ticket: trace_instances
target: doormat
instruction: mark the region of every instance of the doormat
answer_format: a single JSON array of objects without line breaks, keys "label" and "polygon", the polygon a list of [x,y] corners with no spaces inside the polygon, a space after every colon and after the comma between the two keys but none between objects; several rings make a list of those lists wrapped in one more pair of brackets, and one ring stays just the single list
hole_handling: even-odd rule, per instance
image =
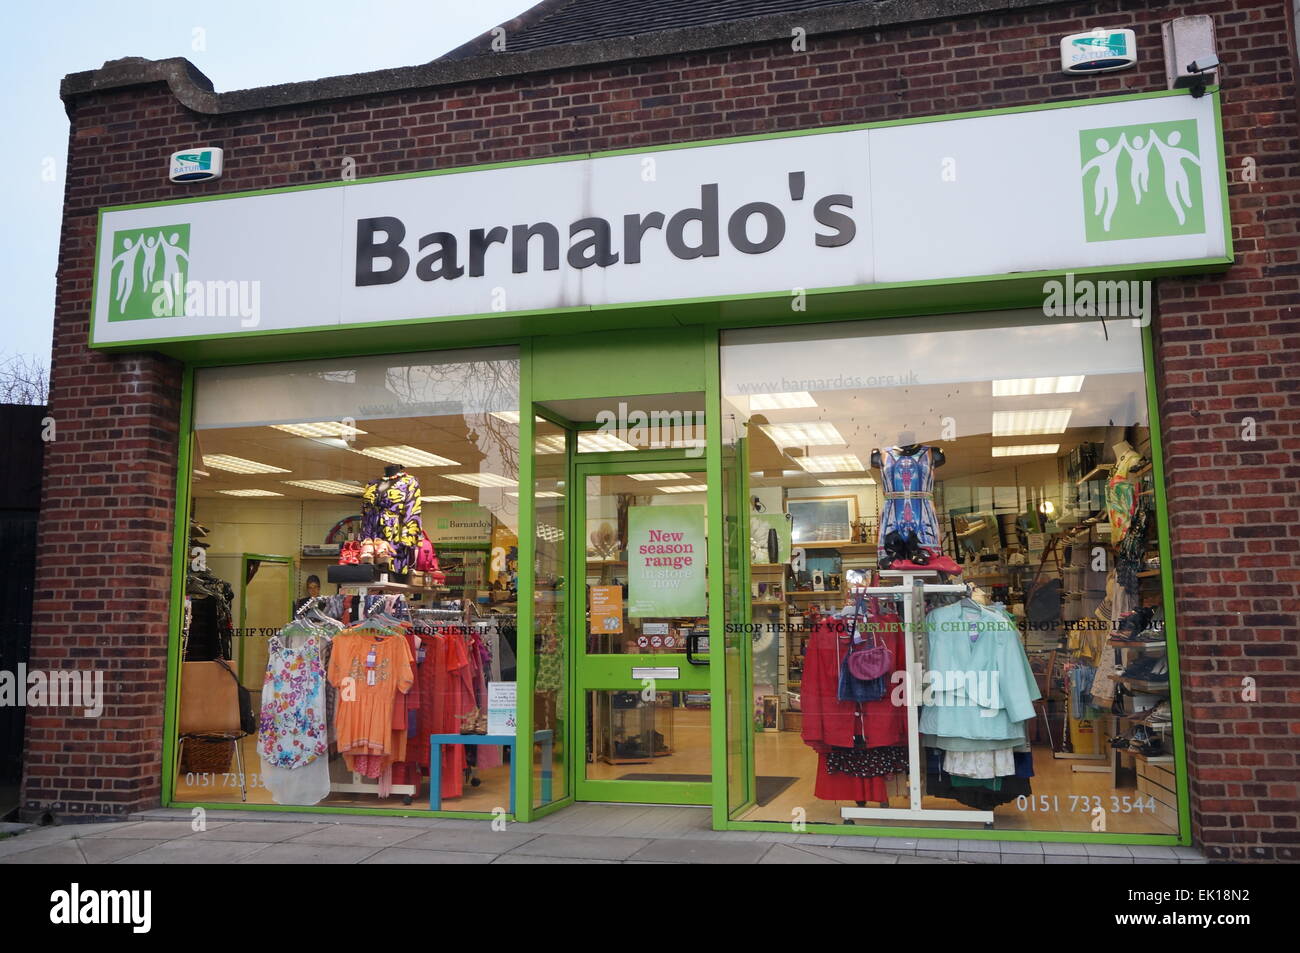
[{"label": "doormat", "polygon": [[[772,776],[758,776],[756,780],[756,806],[765,806],[777,798],[780,794],[798,779],[794,777]],[[712,779],[711,775],[693,774],[656,774],[639,772],[622,775],[616,780],[700,783],[709,783]]]}]

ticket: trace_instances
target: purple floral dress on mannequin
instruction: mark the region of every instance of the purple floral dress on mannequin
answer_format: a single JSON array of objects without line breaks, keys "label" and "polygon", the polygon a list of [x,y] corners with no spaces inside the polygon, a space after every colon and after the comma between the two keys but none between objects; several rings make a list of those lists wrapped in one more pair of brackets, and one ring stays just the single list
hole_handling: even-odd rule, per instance
[{"label": "purple floral dress on mannequin", "polygon": [[879,527],[878,544],[878,555],[882,560],[888,556],[883,543],[889,533],[896,531],[905,537],[909,531],[915,533],[921,546],[937,554],[941,551],[937,517],[933,501],[934,479],[933,448],[922,446],[910,455],[897,447],[881,449],[882,488],[885,498]]},{"label": "purple floral dress on mannequin", "polygon": [[394,548],[393,570],[397,572],[409,571],[414,561],[415,550],[422,536],[420,485],[413,475],[402,473],[391,478],[380,478],[368,484],[362,496],[362,538],[379,538],[388,541]]}]

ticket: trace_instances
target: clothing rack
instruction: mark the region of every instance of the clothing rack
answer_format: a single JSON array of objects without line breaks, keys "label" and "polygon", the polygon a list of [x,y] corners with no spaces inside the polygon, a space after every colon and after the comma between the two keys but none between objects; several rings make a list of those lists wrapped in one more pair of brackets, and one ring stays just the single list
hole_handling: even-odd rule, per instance
[{"label": "clothing rack", "polygon": [[[410,588],[405,585],[385,582],[378,583],[350,584],[339,584],[339,592],[346,596],[358,595],[358,623],[366,618],[366,601],[367,591],[372,589],[384,594],[399,594]],[[331,792],[346,793],[377,794],[378,780],[367,778],[354,770],[350,781],[339,781],[331,778],[330,787]],[[390,795],[402,795],[404,805],[411,805],[419,790],[416,784],[390,784]]]},{"label": "clothing rack", "polygon": [[925,615],[925,596],[933,594],[969,594],[970,584],[949,584],[925,581],[938,575],[936,570],[880,570],[881,577],[897,577],[897,581],[890,585],[854,587],[853,594],[902,598],[905,658],[905,700],[907,715],[909,808],[844,807],[840,813],[844,819],[907,820],[994,824],[993,811],[979,811],[924,808],[922,804],[923,792],[924,760],[919,731],[919,701],[921,697],[921,679],[924,660],[917,656],[925,654],[916,644]]}]

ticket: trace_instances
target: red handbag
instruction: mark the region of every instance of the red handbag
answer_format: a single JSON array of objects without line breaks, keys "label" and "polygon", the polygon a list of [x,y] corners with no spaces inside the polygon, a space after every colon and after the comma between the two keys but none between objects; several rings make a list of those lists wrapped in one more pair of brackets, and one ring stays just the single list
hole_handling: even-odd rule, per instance
[{"label": "red handbag", "polygon": [[414,564],[414,569],[418,572],[425,572],[431,574],[435,585],[443,585],[445,581],[445,575],[440,569],[438,557],[431,541],[426,532],[422,531],[422,537],[417,545]]}]

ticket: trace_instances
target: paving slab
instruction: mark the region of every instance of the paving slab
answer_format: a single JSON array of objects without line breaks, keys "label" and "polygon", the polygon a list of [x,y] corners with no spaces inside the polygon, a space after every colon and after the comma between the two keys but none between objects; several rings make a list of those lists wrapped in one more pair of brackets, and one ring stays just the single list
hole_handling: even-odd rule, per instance
[{"label": "paving slab", "polygon": [[381,864],[490,864],[499,856],[491,853],[478,853],[463,851],[410,849],[404,846],[385,848],[360,862],[367,865]]},{"label": "paving slab", "polygon": [[339,824],[329,825],[291,838],[286,842],[322,845],[353,846],[369,846],[377,849],[397,845],[420,835],[419,830],[408,827],[384,827],[364,825]]},{"label": "paving slab", "polygon": [[424,833],[401,843],[402,848],[422,850],[459,851],[490,854],[494,856],[511,851],[544,836],[564,836],[493,830],[489,825],[477,830],[437,830]]},{"label": "paving slab", "polygon": [[257,851],[240,858],[235,862],[242,864],[282,864],[305,865],[340,864],[357,864],[376,853],[376,846],[369,845],[305,844],[284,841],[261,846]]},{"label": "paving slab", "polygon": [[88,864],[109,864],[128,856],[160,846],[166,841],[154,841],[138,838],[120,839],[98,838],[80,838],[76,842]]},{"label": "paving slab", "polygon": [[560,857],[530,856],[511,854],[504,854],[492,861],[493,864],[594,864],[616,865],[621,862],[616,860],[570,857]]},{"label": "paving slab", "polygon": [[295,838],[327,828],[332,825],[303,823],[284,824],[280,823],[265,823],[258,821],[236,821],[193,834],[196,838],[207,840],[248,841],[267,843],[275,843]]},{"label": "paving slab", "polygon": [[661,839],[650,842],[629,859],[666,861],[674,863],[721,864],[751,864],[759,862],[768,851],[774,849],[777,845],[757,843],[732,843],[720,841],[702,841],[682,839]]},{"label": "paving slab", "polygon": [[652,842],[645,838],[625,837],[606,837],[566,834],[543,834],[508,852],[506,856],[531,856],[566,857],[588,859],[626,860]]},{"label": "paving slab", "polygon": [[20,853],[0,858],[0,865],[40,864],[77,865],[85,865],[88,861],[79,848],[76,839],[42,846]]},{"label": "paving slab", "polygon": [[188,838],[164,843],[139,853],[124,857],[113,863],[124,865],[161,864],[234,864],[245,856],[270,845],[249,842],[215,841],[195,841]]},{"label": "paving slab", "polygon": [[[77,835],[88,839],[99,837],[110,837],[114,839],[123,839],[138,838],[154,840],[170,840],[191,835],[195,833],[187,821],[143,821],[141,822],[116,822],[96,825]],[[207,832],[215,831],[230,822],[214,821],[208,820],[207,825]]]}]

